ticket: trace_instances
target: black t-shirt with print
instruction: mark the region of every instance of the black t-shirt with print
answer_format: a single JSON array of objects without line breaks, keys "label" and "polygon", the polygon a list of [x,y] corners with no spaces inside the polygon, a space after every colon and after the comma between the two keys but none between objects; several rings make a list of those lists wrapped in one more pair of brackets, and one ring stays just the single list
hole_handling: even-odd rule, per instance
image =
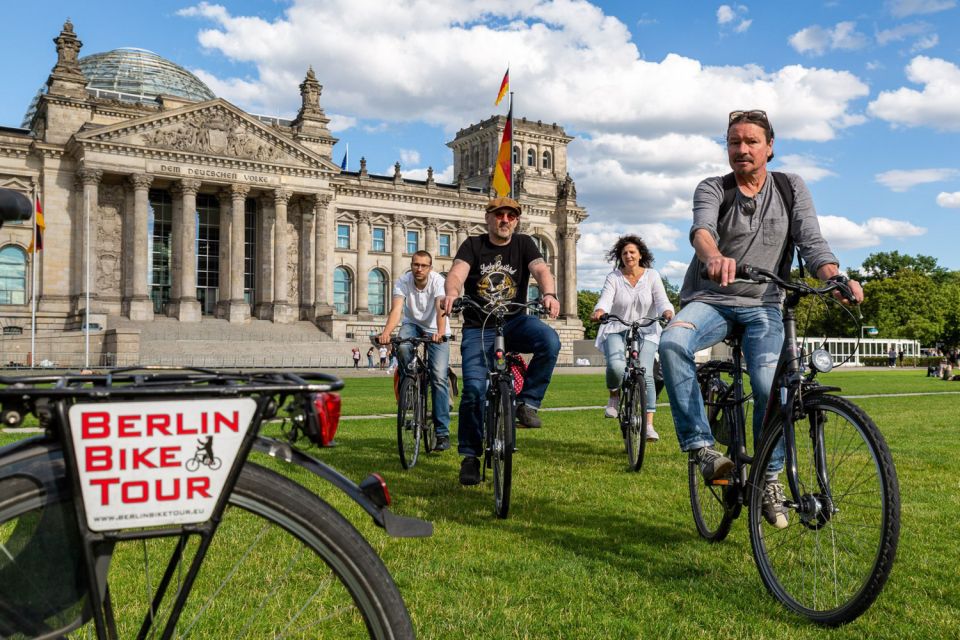
[{"label": "black t-shirt with print", "polygon": [[[543,258],[541,252],[531,237],[524,234],[513,234],[508,245],[496,245],[491,242],[488,233],[480,236],[469,237],[458,249],[455,260],[462,260],[470,264],[470,270],[464,285],[465,294],[488,302],[499,301],[526,302],[530,274],[528,266],[532,261]],[[483,323],[483,316],[474,309],[464,308],[464,327],[480,327]],[[524,312],[521,308],[510,312],[507,317],[512,317]]]}]

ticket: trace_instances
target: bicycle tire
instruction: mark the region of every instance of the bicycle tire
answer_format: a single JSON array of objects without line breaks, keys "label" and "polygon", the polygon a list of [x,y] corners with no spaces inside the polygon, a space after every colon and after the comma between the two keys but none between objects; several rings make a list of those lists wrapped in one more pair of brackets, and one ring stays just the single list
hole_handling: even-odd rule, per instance
[{"label": "bicycle tire", "polygon": [[[318,496],[289,479],[249,461],[244,466],[178,622],[175,635],[194,638],[275,637],[325,637],[414,638],[411,621],[397,587],[379,557],[352,525]],[[57,477],[56,483],[43,486],[23,476],[11,475],[0,480],[0,547],[16,552],[1,566],[5,583],[18,577],[15,601],[8,600],[0,611],[17,610],[18,619],[12,621],[0,612],[0,633],[7,638],[97,637],[91,620],[73,506],[60,451],[44,451],[26,461]],[[112,543],[104,561],[118,637],[135,637],[149,611],[153,590],[180,538],[170,537]],[[163,627],[181,581],[197,548],[196,535],[186,542],[184,556],[175,568],[170,588],[156,611],[157,631]],[[72,579],[73,597],[51,602],[47,595],[63,589],[65,571]],[[24,584],[31,585],[44,598],[31,601]],[[40,555],[56,549],[57,556]],[[48,582],[37,586],[38,577]]]},{"label": "bicycle tire", "polygon": [[639,472],[643,464],[647,436],[646,421],[645,392],[642,386],[642,380],[638,377],[629,383],[630,391],[628,403],[629,407],[628,420],[624,432],[629,469],[635,472]]},{"label": "bicycle tire", "polygon": [[492,432],[492,459],[494,494],[494,506],[497,517],[503,519],[507,517],[509,512],[512,482],[512,462],[514,443],[514,410],[510,384],[505,380],[500,380],[499,385],[499,390],[496,407],[493,417]]},{"label": "bicycle tire", "polygon": [[[765,524],[761,511],[764,473],[776,445],[783,437],[779,417],[765,434],[754,464],[750,501],[749,526],[752,551],[762,580],[768,591],[790,610],[819,624],[837,626],[850,622],[866,611],[880,594],[891,572],[898,546],[900,497],[897,476],[890,452],[882,435],[868,415],[847,399],[820,393],[804,399],[804,421],[796,424],[797,469],[802,501],[817,498],[824,507],[803,514],[794,507],[789,512],[789,524],[782,530]],[[832,498],[823,494],[816,477],[812,439],[816,430],[823,430],[824,453]]]},{"label": "bicycle tire", "polygon": [[218,470],[222,465],[222,460],[218,457],[213,457],[209,462],[209,468],[212,470]]},{"label": "bicycle tire", "polygon": [[403,377],[400,383],[398,394],[397,433],[397,439],[398,451],[402,469],[412,469],[417,463],[421,441],[421,423],[419,414],[420,408],[416,379],[412,377]]},{"label": "bicycle tire", "polygon": [[198,470],[200,463],[196,456],[185,462],[185,467],[187,471],[194,472]]},{"label": "bicycle tire", "polygon": [[419,422],[423,432],[423,439],[426,452],[432,452],[437,447],[437,437],[432,418],[432,414],[428,414],[427,407],[428,398],[429,380],[425,377],[420,377],[421,393],[419,394],[420,406],[420,417]]}]

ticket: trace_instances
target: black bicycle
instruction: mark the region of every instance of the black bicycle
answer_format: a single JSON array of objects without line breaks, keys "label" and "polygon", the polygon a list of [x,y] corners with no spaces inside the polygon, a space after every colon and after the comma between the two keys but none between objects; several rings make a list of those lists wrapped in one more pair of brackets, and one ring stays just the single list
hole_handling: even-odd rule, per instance
[{"label": "black bicycle", "polygon": [[486,480],[486,469],[493,469],[494,510],[498,518],[506,518],[509,511],[512,480],[512,463],[516,440],[514,369],[519,361],[518,354],[506,352],[503,330],[507,315],[511,310],[521,309],[541,313],[545,312],[541,299],[525,303],[509,302],[488,303],[465,296],[456,300],[451,313],[456,314],[468,306],[476,310],[483,316],[483,328],[492,319],[496,330],[491,361],[484,350],[484,358],[488,369],[483,424],[483,441],[485,445],[483,464],[483,479]]},{"label": "black bicycle", "polygon": [[605,324],[611,321],[616,321],[628,327],[626,368],[620,386],[618,412],[618,417],[628,459],[629,469],[639,472],[642,467],[647,437],[646,412],[646,395],[644,381],[646,373],[640,362],[640,350],[644,337],[640,330],[655,323],[666,324],[666,319],[662,317],[645,318],[635,321],[629,322],[614,314],[605,314],[600,317],[600,323]]},{"label": "black bicycle", "polygon": [[428,390],[430,386],[429,370],[427,366],[426,346],[432,342],[432,337],[427,336],[404,338],[390,338],[395,354],[400,344],[413,344],[413,356],[407,366],[407,371],[401,374],[398,390],[397,431],[397,441],[401,465],[405,469],[413,468],[418,460],[421,443],[428,454],[436,448],[437,436],[430,420],[427,408]]},{"label": "black bicycle", "polygon": [[[831,354],[821,347],[807,354],[798,347],[795,308],[803,295],[826,296],[837,288],[851,303],[855,300],[846,285],[832,281],[818,289],[801,281],[787,282],[768,270],[739,266],[737,276],[758,282],[771,282],[789,292],[783,304],[784,343],[763,420],[759,449],[751,457],[746,450],[747,404],[753,394],[745,395],[741,335],[736,331],[725,340],[732,348],[732,362],[710,361],[698,367],[698,378],[714,437],[735,465],[731,475],[708,482],[702,480],[697,462],[691,456],[688,473],[693,516],[699,534],[713,543],[724,539],[743,505],[747,505],[752,553],[766,588],[789,609],[820,624],[835,626],[850,622],[864,612],[879,595],[891,572],[898,546],[900,498],[895,467],[886,442],[871,418],[851,401],[833,394],[841,389],[819,385],[815,377],[834,368]],[[789,524],[779,529],[766,524],[762,509],[770,464],[779,446],[784,446],[787,487],[784,503]]]},{"label": "black bicycle", "polygon": [[[0,405],[36,416],[43,433],[0,448],[0,638],[96,637],[100,639],[196,637],[213,638],[349,637],[414,638],[411,622],[400,593],[376,552],[341,514],[314,491],[332,484],[361,506],[391,536],[431,535],[431,523],[392,514],[386,483],[374,473],[358,485],[293,445],[302,440],[321,446],[329,445],[338,428],[341,380],[319,373],[224,373],[195,369],[172,372],[119,370],[105,375],[0,377]],[[224,465],[217,469],[192,462],[198,436]],[[292,468],[300,483],[275,471]]]}]

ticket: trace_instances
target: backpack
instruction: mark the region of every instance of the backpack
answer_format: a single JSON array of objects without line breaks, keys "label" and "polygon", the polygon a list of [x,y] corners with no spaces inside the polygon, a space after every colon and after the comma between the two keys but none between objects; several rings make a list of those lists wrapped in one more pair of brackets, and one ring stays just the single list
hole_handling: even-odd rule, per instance
[{"label": "backpack", "polygon": [[[773,178],[775,186],[788,212],[787,241],[780,261],[777,270],[778,275],[783,279],[789,279],[795,246],[792,238],[791,229],[794,203],[795,201],[793,188],[784,172],[770,171],[769,175]],[[731,172],[722,177],[722,186],[724,194],[718,212],[718,223],[732,209],[736,199],[738,188],[734,174]]]}]

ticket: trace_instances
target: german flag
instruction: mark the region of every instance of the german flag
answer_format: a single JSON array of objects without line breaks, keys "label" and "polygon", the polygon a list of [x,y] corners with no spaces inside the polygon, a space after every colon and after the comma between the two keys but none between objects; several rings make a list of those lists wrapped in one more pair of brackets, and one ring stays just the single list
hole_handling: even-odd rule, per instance
[{"label": "german flag", "polygon": [[37,198],[35,204],[35,248],[33,238],[28,248],[28,252],[32,253],[43,250],[43,241],[42,236],[45,229],[45,222],[39,198]]},{"label": "german flag", "polygon": [[509,89],[509,67],[506,71],[501,84],[498,95],[495,102],[495,106],[499,105]]},{"label": "german flag", "polygon": [[493,183],[494,188],[498,196],[509,196],[511,193],[512,159],[512,105],[508,114],[494,170]]}]

